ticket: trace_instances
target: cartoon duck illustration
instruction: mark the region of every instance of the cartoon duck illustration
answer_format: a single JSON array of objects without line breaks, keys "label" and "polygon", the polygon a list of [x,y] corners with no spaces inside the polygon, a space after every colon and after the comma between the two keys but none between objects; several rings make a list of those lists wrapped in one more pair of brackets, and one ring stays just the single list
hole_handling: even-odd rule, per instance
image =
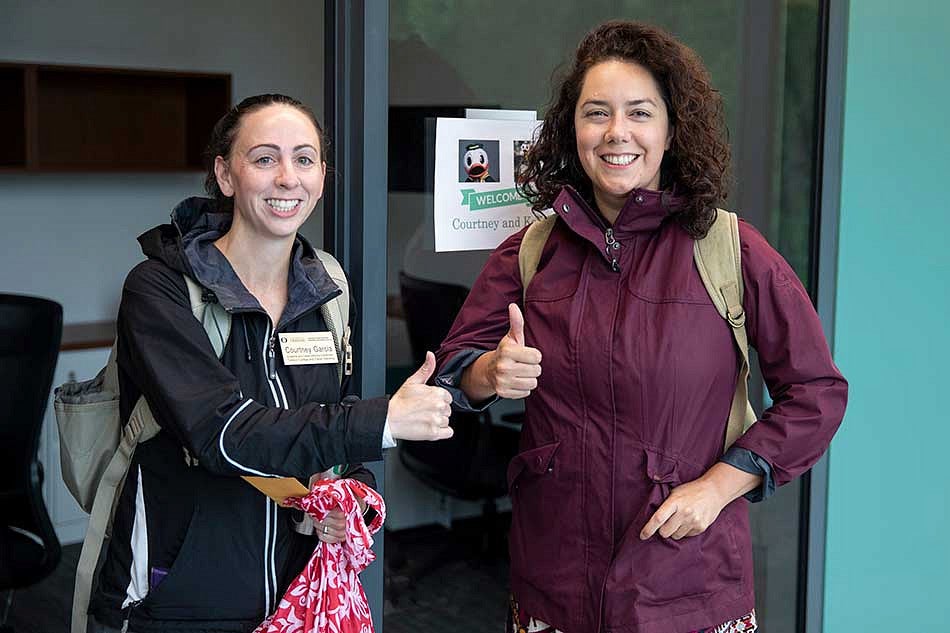
[{"label": "cartoon duck illustration", "polygon": [[496,182],[496,179],[491,177],[489,173],[489,162],[488,155],[482,143],[473,143],[466,146],[466,151],[463,157],[463,165],[467,175],[466,182]]}]

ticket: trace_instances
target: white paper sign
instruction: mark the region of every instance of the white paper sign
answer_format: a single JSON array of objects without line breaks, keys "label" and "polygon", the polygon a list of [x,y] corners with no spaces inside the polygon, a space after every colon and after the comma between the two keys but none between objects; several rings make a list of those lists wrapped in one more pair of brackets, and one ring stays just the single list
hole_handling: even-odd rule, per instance
[{"label": "white paper sign", "polygon": [[493,120],[439,118],[436,124],[436,139],[434,189],[435,248],[437,252],[493,249],[507,237],[523,228],[535,219],[528,204],[516,191],[514,174],[541,121]]}]

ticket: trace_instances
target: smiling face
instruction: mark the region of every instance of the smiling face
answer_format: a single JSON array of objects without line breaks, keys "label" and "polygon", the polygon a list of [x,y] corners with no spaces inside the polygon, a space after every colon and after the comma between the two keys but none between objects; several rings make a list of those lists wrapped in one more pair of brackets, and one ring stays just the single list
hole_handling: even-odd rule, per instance
[{"label": "smiling face", "polygon": [[216,157],[215,172],[222,194],[234,198],[234,228],[249,231],[262,237],[284,239],[293,237],[315,207],[323,192],[326,165],[320,153],[320,141],[318,131],[307,115],[291,106],[275,104],[264,107],[243,117],[229,157]]},{"label": "smiling face", "polygon": [[587,71],[575,109],[574,118],[578,156],[583,169],[591,181],[595,200],[602,213],[611,221],[615,220],[631,191],[640,188],[658,190],[660,181],[660,168],[664,153],[669,148],[672,133],[666,108],[657,83],[648,70],[638,64],[617,60],[608,60],[594,65]]}]

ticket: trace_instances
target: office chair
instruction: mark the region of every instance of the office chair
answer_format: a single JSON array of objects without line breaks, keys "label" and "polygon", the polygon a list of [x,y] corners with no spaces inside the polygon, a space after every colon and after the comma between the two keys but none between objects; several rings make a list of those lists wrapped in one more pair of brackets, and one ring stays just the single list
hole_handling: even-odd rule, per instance
[{"label": "office chair", "polygon": [[62,334],[62,307],[53,301],[25,296],[0,294],[0,504],[3,520],[0,524],[0,591],[9,591],[0,619],[0,631],[13,631],[6,624],[14,589],[26,587],[39,581],[51,573],[59,562],[61,549],[42,496],[43,468],[36,456]]},{"label": "office chair", "polygon": [[[454,411],[449,421],[455,433],[451,439],[434,442],[400,441],[399,456],[406,469],[427,486],[447,496],[466,501],[480,501],[482,505],[483,537],[481,548],[483,555],[490,548],[492,536],[498,533],[496,500],[508,494],[506,474],[509,461],[517,452],[520,433],[515,426],[494,424],[490,412],[475,413]],[[400,272],[401,297],[414,363],[418,366],[424,362],[426,350],[435,351],[448,332],[469,292],[462,286],[420,279]]]}]

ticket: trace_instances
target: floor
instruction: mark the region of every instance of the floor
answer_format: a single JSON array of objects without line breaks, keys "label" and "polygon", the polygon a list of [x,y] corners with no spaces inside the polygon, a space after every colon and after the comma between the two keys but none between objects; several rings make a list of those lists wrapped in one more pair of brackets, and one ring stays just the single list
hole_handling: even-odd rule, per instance
[{"label": "floor", "polygon": [[[508,566],[504,536],[485,540],[482,525],[478,520],[457,521],[452,532],[436,525],[386,534],[384,628],[385,633],[502,633],[506,616],[508,589]],[[64,546],[61,564],[53,575],[37,585],[15,593],[10,621],[17,633],[65,633],[68,629],[74,575],[80,552],[79,544]],[[783,561],[772,570],[771,553],[755,547],[757,593],[760,597],[758,608],[761,626],[767,617],[771,633],[794,631],[794,574],[791,560]],[[776,597],[776,604],[767,608],[761,597],[766,595],[766,580],[771,581],[770,592],[784,591],[784,600]],[[506,533],[510,515],[502,514],[494,531],[500,535]],[[780,614],[777,606],[782,602],[781,611],[786,609],[793,615]],[[0,612],[3,606],[6,595],[0,595]]]},{"label": "floor", "polygon": [[[463,633],[502,633],[506,621],[508,601],[508,575],[507,544],[502,537],[486,543],[479,522],[457,521],[452,532],[440,527],[419,528],[386,535],[386,599],[384,613],[384,629],[386,633],[458,632]],[[506,531],[508,515],[502,515],[500,528]]]},{"label": "floor", "polygon": [[[81,544],[63,546],[61,560],[55,572],[49,577],[33,586],[15,592],[8,622],[16,633],[66,633],[70,616],[75,572],[81,549]],[[7,592],[3,592],[2,604],[6,604]]]},{"label": "floor", "polygon": [[[508,570],[504,540],[485,543],[478,522],[460,520],[452,532],[437,526],[427,527],[387,534],[386,547],[387,583],[383,630],[387,633],[420,633],[448,631],[470,633],[501,633],[506,618]],[[17,633],[66,633],[68,629],[75,570],[79,557],[81,544],[64,546],[61,562],[54,574],[40,583],[15,593],[9,620]],[[0,612],[5,604],[6,593],[0,595]],[[505,528],[506,518],[502,516],[500,528]]]}]

